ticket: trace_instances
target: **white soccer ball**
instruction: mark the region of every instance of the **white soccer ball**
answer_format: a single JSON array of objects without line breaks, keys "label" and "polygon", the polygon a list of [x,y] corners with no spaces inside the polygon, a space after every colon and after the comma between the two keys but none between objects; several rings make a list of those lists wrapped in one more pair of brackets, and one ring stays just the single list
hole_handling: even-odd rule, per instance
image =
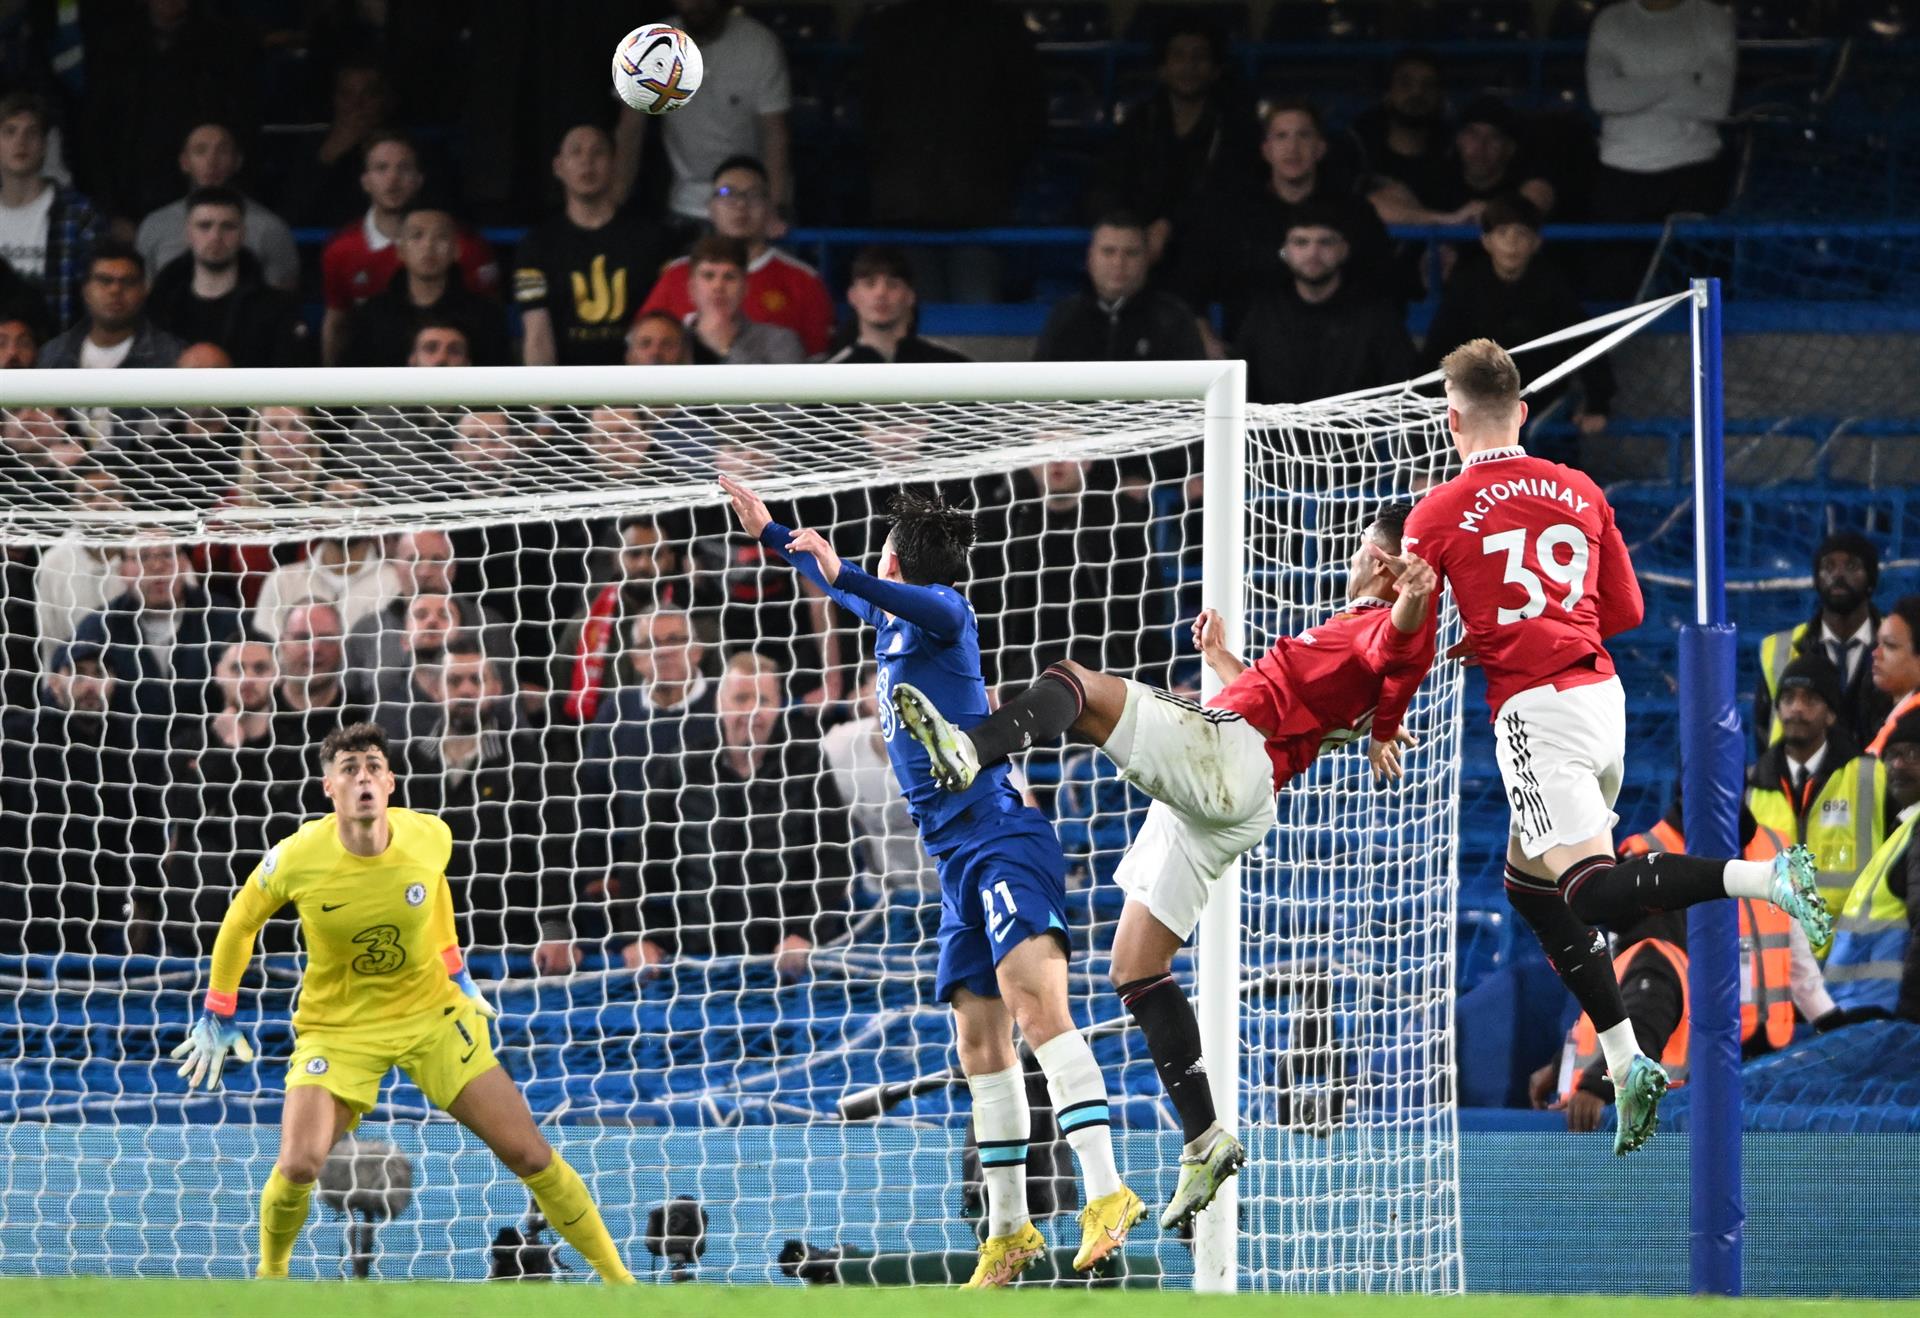
[{"label": "white soccer ball", "polygon": [[655,23],[636,28],[618,44],[612,62],[613,87],[621,99],[633,109],[652,115],[667,114],[687,104],[703,83],[704,60],[695,42],[685,33],[669,24]]}]

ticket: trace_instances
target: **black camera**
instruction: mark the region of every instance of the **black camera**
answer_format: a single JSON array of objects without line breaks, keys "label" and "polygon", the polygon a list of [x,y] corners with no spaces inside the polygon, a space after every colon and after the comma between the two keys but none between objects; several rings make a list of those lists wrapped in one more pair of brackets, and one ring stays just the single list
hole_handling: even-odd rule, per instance
[{"label": "black camera", "polygon": [[683,1282],[693,1280],[695,1263],[705,1252],[709,1215],[697,1201],[686,1197],[678,1197],[651,1210],[648,1214],[644,1242],[649,1253],[668,1261],[670,1281]]},{"label": "black camera", "polygon": [[557,1256],[557,1245],[546,1243],[542,1237],[550,1226],[537,1208],[531,1208],[522,1225],[503,1227],[495,1235],[490,1250],[489,1280],[551,1280],[557,1272],[570,1270]]}]

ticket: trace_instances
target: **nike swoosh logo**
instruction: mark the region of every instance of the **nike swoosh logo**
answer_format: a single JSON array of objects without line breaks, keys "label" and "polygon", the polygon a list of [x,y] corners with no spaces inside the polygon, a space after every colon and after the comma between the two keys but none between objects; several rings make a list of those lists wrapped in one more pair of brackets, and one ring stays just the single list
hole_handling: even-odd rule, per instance
[{"label": "nike swoosh logo", "polygon": [[563,1227],[570,1227],[583,1219],[589,1210],[583,1210],[583,1212],[570,1221],[563,1223]]},{"label": "nike swoosh logo", "polygon": [[341,908],[349,903],[327,904],[323,903],[321,907],[322,912],[331,912]]},{"label": "nike swoosh logo", "polygon": [[477,1044],[461,1057],[460,1061],[463,1065],[469,1061],[477,1051]]}]

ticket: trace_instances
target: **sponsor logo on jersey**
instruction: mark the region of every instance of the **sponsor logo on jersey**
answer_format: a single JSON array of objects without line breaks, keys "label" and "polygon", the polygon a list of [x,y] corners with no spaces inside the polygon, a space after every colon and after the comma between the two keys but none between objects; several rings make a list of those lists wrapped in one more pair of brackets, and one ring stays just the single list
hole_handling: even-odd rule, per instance
[{"label": "sponsor logo on jersey", "polygon": [[324,1075],[329,1069],[329,1061],[323,1057],[313,1057],[306,1063],[305,1070],[309,1075]]},{"label": "sponsor logo on jersey", "polygon": [[425,885],[418,883],[410,885],[405,891],[405,901],[411,906],[420,906],[427,897]]}]

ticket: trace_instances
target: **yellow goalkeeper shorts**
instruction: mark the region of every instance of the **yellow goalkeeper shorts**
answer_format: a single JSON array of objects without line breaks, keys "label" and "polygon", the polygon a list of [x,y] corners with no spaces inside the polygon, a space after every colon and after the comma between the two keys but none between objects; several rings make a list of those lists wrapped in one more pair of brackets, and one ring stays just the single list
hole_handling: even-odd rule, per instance
[{"label": "yellow goalkeeper shorts", "polygon": [[286,1087],[317,1086],[326,1089],[352,1110],[355,1122],[376,1104],[382,1082],[390,1069],[398,1065],[436,1107],[446,1110],[471,1080],[497,1064],[491,1045],[489,1023],[469,998],[445,1008],[411,1036],[395,1040],[395,1028],[314,1030],[299,1033],[286,1076]]}]

